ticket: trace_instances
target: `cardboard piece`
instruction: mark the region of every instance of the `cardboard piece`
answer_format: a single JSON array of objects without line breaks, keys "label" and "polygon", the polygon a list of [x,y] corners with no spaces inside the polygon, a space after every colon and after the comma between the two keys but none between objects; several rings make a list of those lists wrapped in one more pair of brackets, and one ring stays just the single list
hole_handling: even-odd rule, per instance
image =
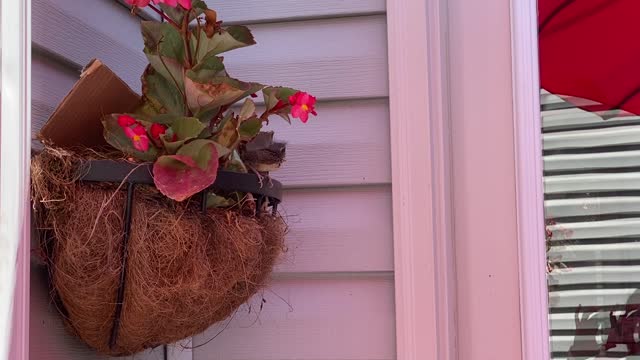
[{"label": "cardboard piece", "polygon": [[98,60],[94,59],[86,66],[77,82],[56,109],[41,130],[39,137],[47,145],[70,149],[75,148],[86,148],[99,149],[108,145],[103,136],[103,127],[101,121],[104,115],[115,113],[131,113],[139,102],[140,96],[134,92],[131,88],[104,64]]}]

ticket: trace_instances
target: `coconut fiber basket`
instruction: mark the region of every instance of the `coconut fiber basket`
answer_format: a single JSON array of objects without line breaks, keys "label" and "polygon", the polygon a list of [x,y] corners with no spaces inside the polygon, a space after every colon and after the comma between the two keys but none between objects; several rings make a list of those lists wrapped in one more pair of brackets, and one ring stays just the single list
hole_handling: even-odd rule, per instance
[{"label": "coconut fiber basket", "polygon": [[[212,188],[182,202],[174,202],[158,192],[153,185],[150,166],[111,160],[91,160],[68,151],[48,148],[32,158],[32,195],[41,244],[48,269],[53,297],[68,329],[84,342],[101,353],[116,356],[132,354],[164,344],[169,344],[202,332],[215,323],[225,319],[264,286],[283,247],[285,224],[277,213],[277,207],[281,200],[281,184],[276,181],[266,182],[262,187],[256,175],[220,171]],[[212,193],[220,194],[251,193],[242,203],[226,208],[206,208]]]}]

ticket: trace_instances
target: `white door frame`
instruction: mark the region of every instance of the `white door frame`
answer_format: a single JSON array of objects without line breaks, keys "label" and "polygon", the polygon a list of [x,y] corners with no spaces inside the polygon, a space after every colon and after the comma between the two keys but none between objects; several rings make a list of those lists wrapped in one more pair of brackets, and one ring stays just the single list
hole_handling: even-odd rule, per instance
[{"label": "white door frame", "polygon": [[546,265],[547,261],[545,239],[542,140],[542,130],[540,110],[540,90],[538,56],[538,33],[537,0],[511,0],[513,105],[514,137],[514,144],[516,155],[516,167],[517,219],[519,254],[522,360],[541,360],[550,358],[548,314],[548,294],[546,278]]},{"label": "white door frame", "polygon": [[[451,187],[450,105],[448,42],[449,17],[446,0],[387,0],[390,94],[395,264],[397,350],[398,360],[457,360],[456,284]],[[522,360],[549,359],[546,272],[546,253],[544,232],[541,136],[537,47],[537,0],[510,0],[511,12],[494,16],[511,16],[512,96],[513,105],[514,149],[516,155],[517,231],[520,283],[520,332],[522,343]]]},{"label": "white door frame", "polygon": [[31,55],[30,12],[31,0],[3,1],[0,6],[2,55],[1,90],[0,143],[0,292],[0,359],[27,360],[29,356],[29,256],[30,250],[29,193],[29,173],[31,134],[30,117],[30,73]]},{"label": "white door frame", "polygon": [[456,322],[455,273],[451,213],[450,149],[447,34],[448,20],[446,0],[387,0],[390,118],[391,141],[395,265],[397,360],[456,360]]}]

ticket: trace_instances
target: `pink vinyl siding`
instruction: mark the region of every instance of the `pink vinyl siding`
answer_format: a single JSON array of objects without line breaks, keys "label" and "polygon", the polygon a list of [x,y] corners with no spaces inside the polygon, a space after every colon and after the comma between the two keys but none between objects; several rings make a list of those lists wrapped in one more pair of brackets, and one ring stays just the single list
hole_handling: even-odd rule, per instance
[{"label": "pink vinyl siding", "polygon": [[[385,4],[383,0],[331,0],[322,5],[290,0],[264,1],[245,0],[225,3],[212,1],[222,19],[228,18],[235,23],[251,23],[258,46],[228,53],[227,60],[231,74],[243,79],[284,84],[304,89],[319,97],[319,116],[305,125],[297,123],[290,126],[274,120],[271,125],[288,144],[288,160],[282,171],[273,175],[287,186],[283,208],[292,229],[287,239],[289,250],[276,269],[271,286],[264,293],[266,302],[260,315],[256,316],[262,296],[240,309],[227,329],[216,339],[182,356],[190,360],[226,359],[293,360],[395,359],[393,255],[388,90]],[[76,0],[33,0],[33,120],[35,133],[74,83],[82,66],[94,57],[100,58],[135,89],[139,89],[139,76],[145,64],[136,18],[115,1],[88,0],[90,12],[80,9]],[[32,279],[31,353],[33,359],[99,359],[65,334],[43,287],[41,268],[35,267]],[[203,344],[217,333],[219,326],[194,338],[194,346]],[[134,358],[142,360],[163,359],[160,351]],[[285,9],[276,13],[272,8]]]}]

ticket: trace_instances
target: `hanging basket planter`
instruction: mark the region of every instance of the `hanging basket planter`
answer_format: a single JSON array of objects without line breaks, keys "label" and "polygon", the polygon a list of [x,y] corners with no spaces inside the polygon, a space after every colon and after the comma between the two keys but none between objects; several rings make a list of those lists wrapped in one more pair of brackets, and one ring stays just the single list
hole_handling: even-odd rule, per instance
[{"label": "hanging basket planter", "polygon": [[281,199],[281,185],[275,181],[261,187],[257,175],[221,172],[211,189],[217,192],[240,191],[253,194],[254,201],[234,209],[206,209],[208,191],[204,191],[188,201],[179,203],[166,198],[154,188],[149,166],[106,160],[84,161],[71,152],[48,149],[34,157],[32,164],[32,188],[39,228],[44,230],[43,243],[56,303],[69,330],[99,352],[111,355],[129,355],[163,344],[169,344],[204,331],[211,325],[228,317],[264,285],[282,249],[286,226],[275,210]]},{"label": "hanging basket planter", "polygon": [[49,271],[51,293],[68,329],[92,348],[107,355],[129,355],[164,344],[170,344],[199,333],[228,317],[264,286],[282,250],[286,226],[277,210],[282,198],[282,185],[269,177],[285,160],[285,144],[274,140],[274,131],[264,131],[271,118],[279,117],[290,123],[293,117],[305,123],[315,114],[315,97],[297,89],[243,81],[230,77],[220,53],[256,44],[250,30],[242,25],[222,26],[215,12],[201,0],[127,0],[135,14],[138,7],[150,6],[164,21],[141,21],[144,51],[149,62],[142,75],[141,97],[98,60],[94,59],[39,133],[45,149],[33,157],[31,167],[34,214],[41,236],[42,254]]}]

